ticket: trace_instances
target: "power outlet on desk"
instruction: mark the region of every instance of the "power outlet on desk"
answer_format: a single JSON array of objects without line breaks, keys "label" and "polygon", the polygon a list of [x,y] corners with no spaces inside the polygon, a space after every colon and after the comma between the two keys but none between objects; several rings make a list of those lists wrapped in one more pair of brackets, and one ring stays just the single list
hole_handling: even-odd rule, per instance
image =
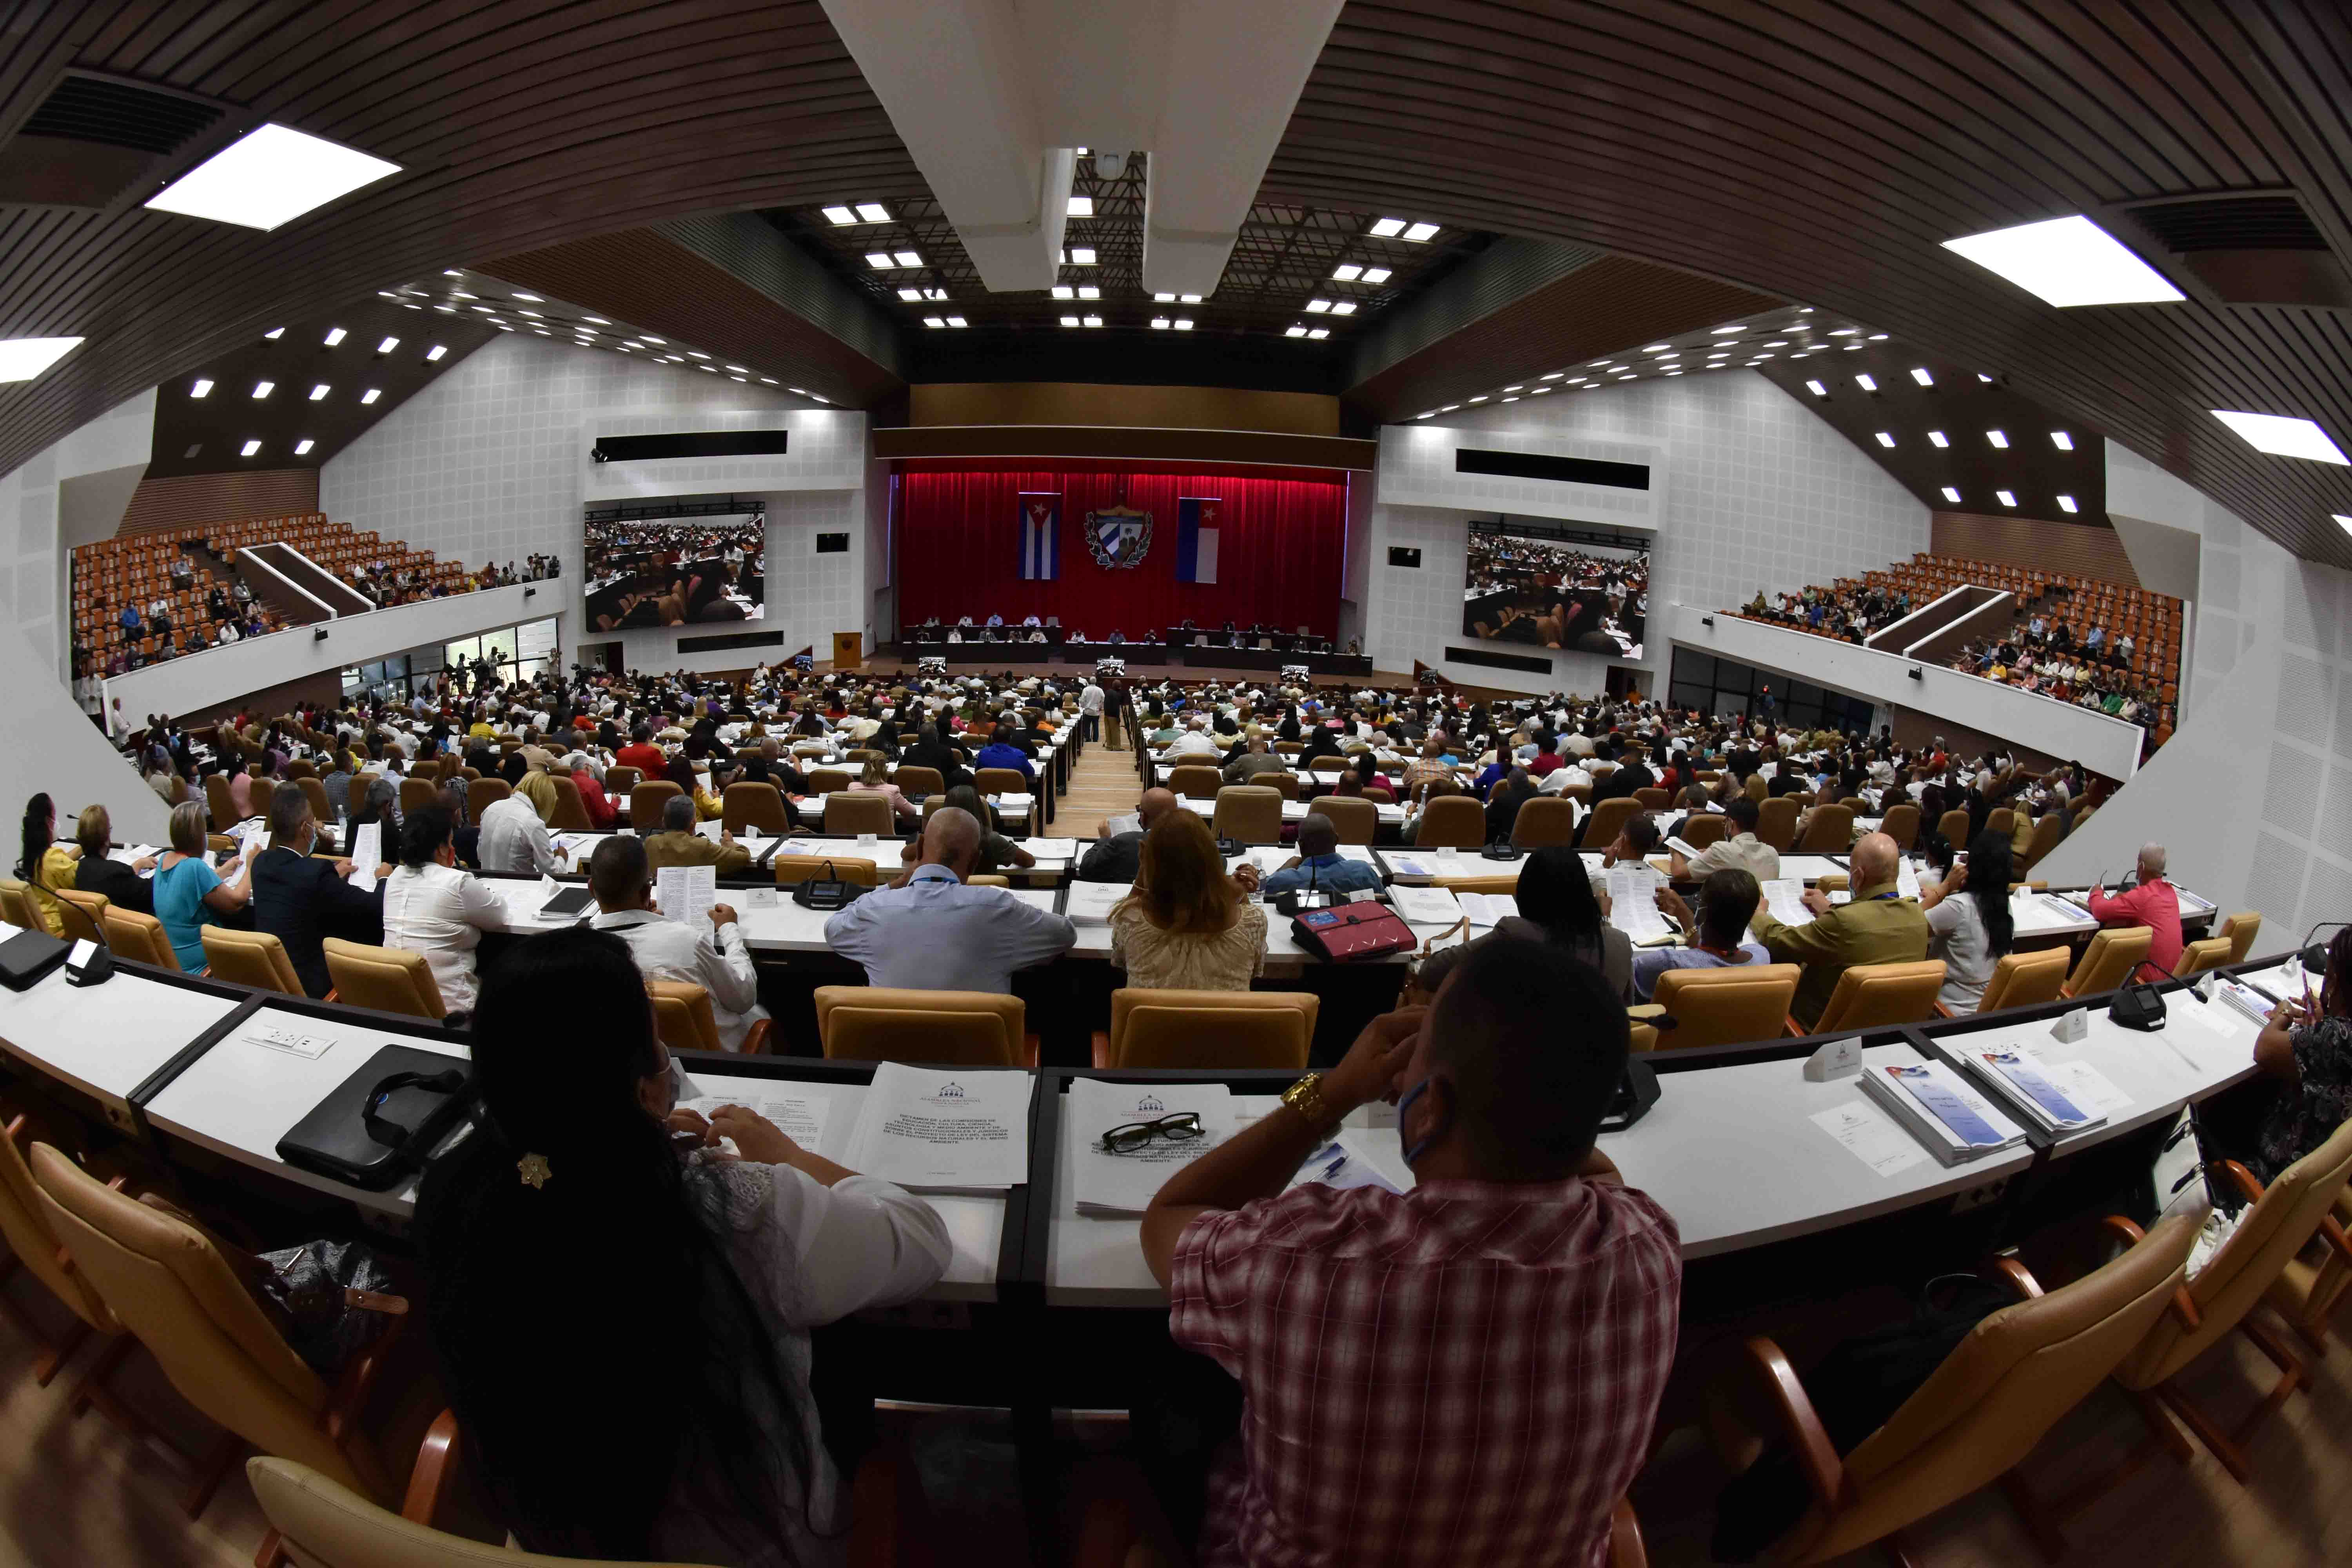
[{"label": "power outlet on desk", "polygon": [[1984,1185],[1969,1189],[1955,1195],[1951,1201],[1952,1213],[1963,1213],[1995,1203],[2005,1194],[2010,1178],[2004,1176]]}]

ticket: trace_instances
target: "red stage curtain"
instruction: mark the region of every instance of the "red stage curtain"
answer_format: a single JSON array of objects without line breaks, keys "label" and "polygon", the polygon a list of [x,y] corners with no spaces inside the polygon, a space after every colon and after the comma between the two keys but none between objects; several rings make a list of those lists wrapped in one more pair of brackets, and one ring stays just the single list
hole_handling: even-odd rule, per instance
[{"label": "red stage curtain", "polygon": [[[950,623],[966,615],[982,623],[992,612],[1015,624],[1027,615],[1059,616],[1062,626],[1100,637],[1118,628],[1132,640],[1190,617],[1202,627],[1257,624],[1335,637],[1345,548],[1346,482],[1269,479],[1238,475],[999,470],[903,473],[896,539],[899,625],[911,627],[934,616]],[[1175,580],[1178,500],[1193,496],[1222,500],[1215,584],[1184,584]],[[1060,578],[1051,582],[1021,579],[1019,494],[1026,490],[1061,494]],[[1086,543],[1085,513],[1123,504],[1151,514],[1153,531],[1146,557],[1133,568],[1108,569],[1097,563]]]}]

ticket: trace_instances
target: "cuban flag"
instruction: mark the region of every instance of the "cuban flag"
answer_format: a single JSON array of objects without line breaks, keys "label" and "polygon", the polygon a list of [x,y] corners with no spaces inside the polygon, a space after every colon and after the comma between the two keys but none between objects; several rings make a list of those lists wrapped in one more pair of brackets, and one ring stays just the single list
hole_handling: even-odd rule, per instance
[{"label": "cuban flag", "polygon": [[1061,498],[1058,493],[1022,492],[1018,498],[1021,509],[1021,578],[1024,580],[1054,580],[1059,577],[1059,509]]},{"label": "cuban flag", "polygon": [[1217,579],[1218,523],[1222,507],[1221,498],[1180,498],[1179,506],[1175,572],[1178,582],[1215,584]]}]

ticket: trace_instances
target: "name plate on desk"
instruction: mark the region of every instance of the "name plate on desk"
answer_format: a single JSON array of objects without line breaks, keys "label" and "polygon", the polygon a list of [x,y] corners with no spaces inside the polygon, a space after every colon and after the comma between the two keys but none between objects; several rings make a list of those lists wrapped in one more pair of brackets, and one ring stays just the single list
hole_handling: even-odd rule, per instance
[{"label": "name plate on desk", "polygon": [[1864,1066],[1862,1041],[1857,1036],[1830,1042],[1817,1048],[1807,1061],[1803,1072],[1804,1079],[1812,1082],[1825,1082],[1857,1075]]}]

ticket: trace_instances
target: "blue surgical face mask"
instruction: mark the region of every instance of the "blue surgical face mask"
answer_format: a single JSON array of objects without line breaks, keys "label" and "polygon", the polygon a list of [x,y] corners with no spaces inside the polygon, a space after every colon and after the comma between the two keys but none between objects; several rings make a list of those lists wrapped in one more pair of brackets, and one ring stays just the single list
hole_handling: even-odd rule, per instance
[{"label": "blue surgical face mask", "polygon": [[1408,1142],[1407,1121],[1411,1108],[1429,1088],[1433,1079],[1424,1078],[1422,1081],[1404,1092],[1397,1105],[1398,1128],[1402,1161],[1410,1170],[1444,1129],[1434,1129],[1417,1142]]}]

